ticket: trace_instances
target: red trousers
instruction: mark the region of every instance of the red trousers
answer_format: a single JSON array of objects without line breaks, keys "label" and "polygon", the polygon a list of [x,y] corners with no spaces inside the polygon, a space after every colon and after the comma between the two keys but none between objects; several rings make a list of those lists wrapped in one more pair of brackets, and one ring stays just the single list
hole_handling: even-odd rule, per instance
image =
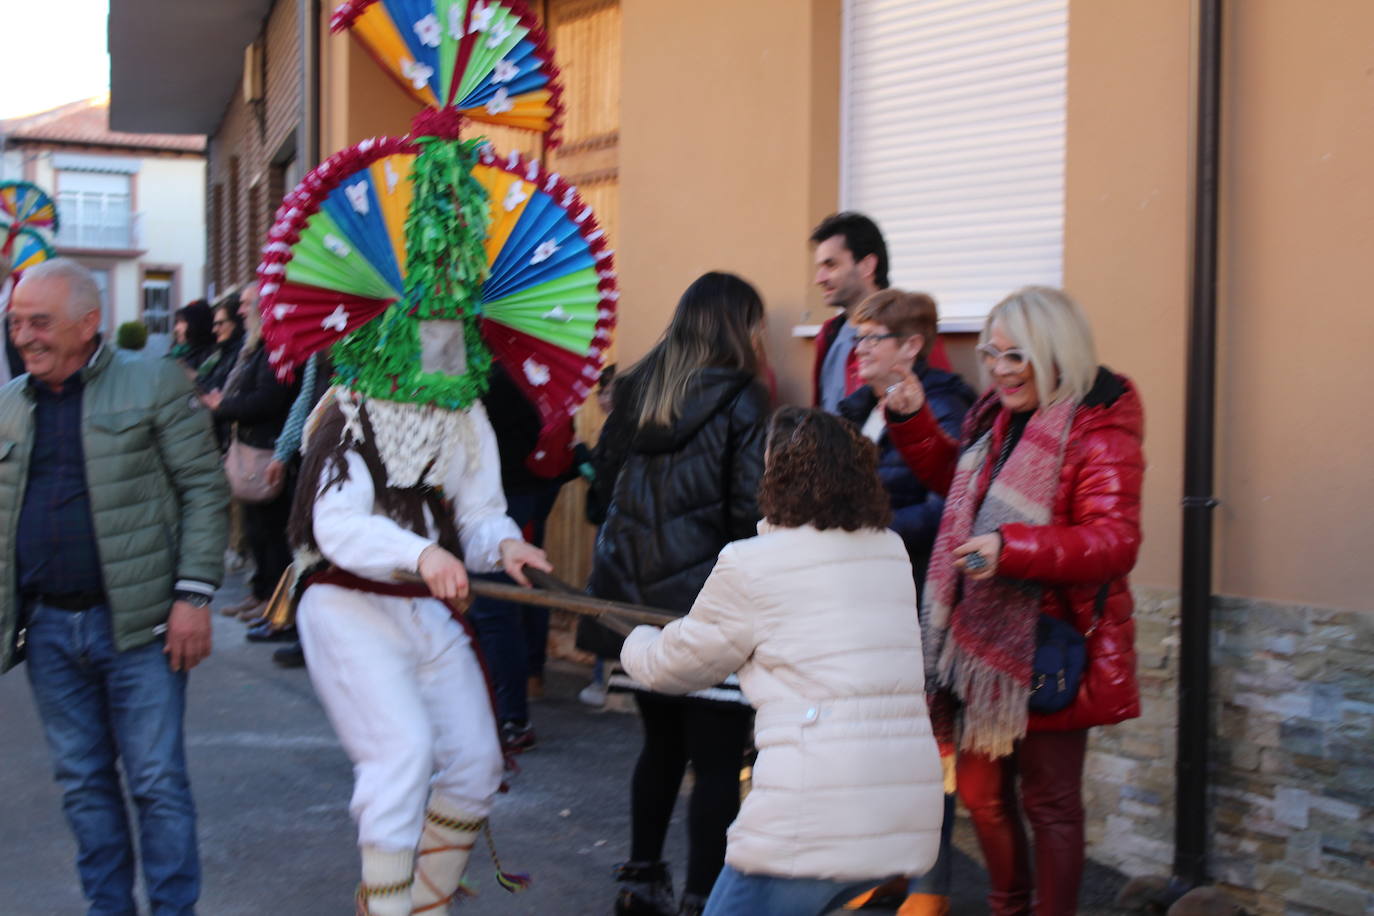
[{"label": "red trousers", "polygon": [[[985,858],[990,881],[989,912],[997,916],[1067,916],[1076,912],[1084,861],[1084,814],[1081,789],[1087,730],[1029,733],[1008,757],[994,759],[979,754],[960,752],[957,761],[958,794],[970,814]],[[1032,878],[1031,855],[1021,817],[1023,810],[1034,836],[1034,873]]]}]

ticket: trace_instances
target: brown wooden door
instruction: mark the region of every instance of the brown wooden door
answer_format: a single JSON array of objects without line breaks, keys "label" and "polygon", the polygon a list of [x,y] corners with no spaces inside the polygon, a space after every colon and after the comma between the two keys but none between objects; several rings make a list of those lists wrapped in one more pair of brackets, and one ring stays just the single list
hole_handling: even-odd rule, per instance
[{"label": "brown wooden door", "polygon": [[[619,0],[544,0],[542,12],[564,85],[565,118],[561,146],[543,152],[546,166],[563,175],[593,209],[613,248],[618,240],[618,158],[621,70],[621,12]],[[596,531],[584,518],[586,482],[580,477],[564,487],[548,523],[545,546],[562,579],[581,586],[589,574]],[[575,420],[579,438],[593,446],[604,418],[593,396],[583,407]]]}]

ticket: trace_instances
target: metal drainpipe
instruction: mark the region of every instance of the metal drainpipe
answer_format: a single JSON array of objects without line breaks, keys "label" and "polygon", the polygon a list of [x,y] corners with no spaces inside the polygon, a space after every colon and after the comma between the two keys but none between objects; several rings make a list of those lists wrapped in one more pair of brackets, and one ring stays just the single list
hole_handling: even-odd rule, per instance
[{"label": "metal drainpipe", "polygon": [[1209,786],[1211,623],[1213,529],[1215,424],[1218,220],[1222,34],[1222,0],[1199,0],[1197,87],[1197,127],[1191,307],[1188,354],[1180,608],[1181,629],[1176,776],[1174,887],[1179,893],[1206,883],[1210,832],[1208,790]]},{"label": "metal drainpipe", "polygon": [[298,137],[298,156],[303,167],[301,171],[304,175],[320,163],[320,69],[321,39],[320,34],[321,0],[298,0],[298,12],[300,23],[300,45],[302,49],[300,125]]}]

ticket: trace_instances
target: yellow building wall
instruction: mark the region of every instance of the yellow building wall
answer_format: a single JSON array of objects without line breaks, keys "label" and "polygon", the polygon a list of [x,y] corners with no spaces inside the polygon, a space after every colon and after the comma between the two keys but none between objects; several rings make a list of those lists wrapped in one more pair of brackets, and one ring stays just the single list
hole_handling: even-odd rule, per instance
[{"label": "yellow building wall", "polygon": [[1374,5],[1362,0],[1331,0],[1295,5],[1284,0],[1251,0],[1227,5],[1226,39],[1222,263],[1218,485],[1220,542],[1217,591],[1287,602],[1372,610],[1370,556],[1374,543],[1374,425],[1369,406],[1374,383],[1374,362],[1367,357],[1374,337],[1374,62]]},{"label": "yellow building wall", "polygon": [[811,227],[837,205],[839,0],[751,0],[701,0],[691,3],[665,3],[660,0],[624,0],[620,191],[620,245],[616,259],[623,284],[617,348],[622,367],[642,355],[660,335],[682,291],[702,272],[718,269],[738,273],[758,287],[768,309],[768,346],[785,402],[808,403],[811,343],[791,337],[793,325],[827,317],[812,293],[808,235]]},{"label": "yellow building wall", "polygon": [[[1374,180],[1368,168],[1374,145],[1374,46],[1374,5],[1352,0],[1301,6],[1278,0],[1225,4],[1221,194],[1222,215],[1216,488],[1217,593],[1350,609],[1370,608],[1367,551],[1374,542],[1374,477],[1366,469],[1374,452],[1374,428],[1363,405],[1374,369],[1362,356],[1374,338],[1374,313],[1367,305],[1374,274]],[[1189,0],[1074,0],[1070,17],[1065,279],[1091,315],[1103,360],[1137,380],[1147,409],[1144,545],[1136,581],[1176,588],[1178,577],[1190,264],[1194,9]]]},{"label": "yellow building wall", "polygon": [[1110,4],[1078,0],[1070,4],[1064,260],[1064,287],[1081,302],[1092,322],[1100,359],[1138,384],[1146,408],[1146,474],[1143,513],[1144,546],[1134,577],[1139,584],[1178,587],[1185,367],[1189,290],[1191,43],[1193,24],[1190,0],[1122,0]]},{"label": "yellow building wall", "polygon": [[[1299,5],[1280,0],[1226,4],[1218,418],[1216,592],[1230,595],[1349,608],[1367,607],[1363,553],[1374,541],[1374,476],[1362,471],[1374,450],[1374,429],[1358,402],[1373,373],[1359,355],[1374,337],[1374,311],[1364,306],[1374,273],[1370,152],[1374,147],[1373,49],[1360,38],[1374,32],[1374,5],[1355,0]],[[616,355],[623,368],[645,353],[661,333],[683,288],[712,268],[737,272],[758,286],[769,309],[768,345],[784,403],[808,402],[812,343],[792,337],[792,328],[828,317],[811,284],[809,228],[838,205],[840,0],[701,1],[623,0],[617,263],[623,289]],[[1193,0],[1070,0],[1064,284],[1088,309],[1103,361],[1137,381],[1147,409],[1144,545],[1135,580],[1174,589],[1178,576],[1189,284],[1195,12]],[[371,135],[405,130],[416,106],[345,35],[324,39],[324,154]],[[951,352],[959,368],[969,369],[964,340]]]},{"label": "yellow building wall", "polygon": [[411,120],[420,107],[358,44],[349,33],[330,34],[329,26],[332,4],[322,13],[320,63],[321,85],[321,159],[370,137],[408,133]]}]

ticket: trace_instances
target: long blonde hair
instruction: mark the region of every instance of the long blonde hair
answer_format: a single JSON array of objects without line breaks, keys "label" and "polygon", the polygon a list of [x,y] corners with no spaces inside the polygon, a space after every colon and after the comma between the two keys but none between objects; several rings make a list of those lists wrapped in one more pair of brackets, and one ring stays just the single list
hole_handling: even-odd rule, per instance
[{"label": "long blonde hair", "polygon": [[641,389],[636,426],[669,425],[678,417],[685,396],[696,373],[705,367],[735,368],[753,374],[759,369],[756,335],[764,319],[763,303],[756,290],[739,276],[721,272],[710,272],[701,276],[684,291],[668,327],[654,348],[619,380]]},{"label": "long blonde hair", "polygon": [[1040,404],[1047,406],[1065,400],[1081,401],[1092,388],[1098,365],[1091,327],[1079,305],[1061,289],[1039,286],[1027,286],[1007,296],[990,311],[980,336],[980,344],[988,342],[993,324],[999,325],[1005,334],[1027,353],[1034,372]]}]

